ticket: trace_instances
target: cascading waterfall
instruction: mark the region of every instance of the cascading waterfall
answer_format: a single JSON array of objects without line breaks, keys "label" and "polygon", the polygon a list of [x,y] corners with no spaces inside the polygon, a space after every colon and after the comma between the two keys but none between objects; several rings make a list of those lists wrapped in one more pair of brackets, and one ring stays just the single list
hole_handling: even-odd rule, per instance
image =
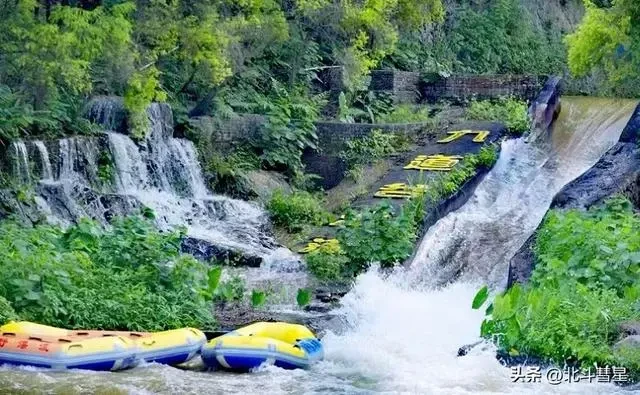
[{"label": "cascading waterfall", "polygon": [[21,141],[14,141],[11,145],[14,156],[13,161],[13,174],[15,178],[23,182],[28,183],[31,178],[29,165],[27,148],[25,143]]},{"label": "cascading waterfall", "polygon": [[[210,194],[205,185],[194,144],[188,140],[173,138],[173,117],[169,105],[153,103],[148,110],[150,124],[148,137],[138,144],[126,135],[110,130],[118,125],[120,107],[115,99],[105,98],[101,100],[94,99],[86,112],[108,130],[99,136],[65,138],[45,144],[41,141],[13,143],[13,172],[17,179],[27,182],[30,178],[28,147],[34,146],[38,157],[31,159],[41,167],[41,182],[37,188],[36,204],[49,219],[62,224],[69,224],[81,217],[90,217],[101,221],[136,210],[143,206],[153,209],[159,226],[165,230],[185,225],[189,236],[214,246],[219,250],[237,251],[244,256],[262,258],[265,267],[259,272],[268,277],[280,268],[286,273],[295,273],[295,282],[304,285],[306,276],[300,262],[290,251],[278,247],[268,231],[268,220],[265,212],[253,203]],[[111,183],[101,178],[101,174],[114,175]],[[108,164],[104,159],[105,155],[111,158]],[[110,166],[111,170],[106,169],[99,166]]]},{"label": "cascading waterfall", "polygon": [[53,173],[50,159],[48,151],[45,145],[42,141],[34,141],[33,144],[37,148],[40,158],[41,170],[42,174],[41,179],[47,181],[53,180]]}]

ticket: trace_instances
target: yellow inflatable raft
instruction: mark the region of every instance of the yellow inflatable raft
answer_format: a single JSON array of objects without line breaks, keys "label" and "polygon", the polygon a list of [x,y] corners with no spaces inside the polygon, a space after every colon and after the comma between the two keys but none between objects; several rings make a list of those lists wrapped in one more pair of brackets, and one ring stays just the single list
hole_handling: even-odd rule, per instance
[{"label": "yellow inflatable raft", "polygon": [[156,362],[164,364],[175,365],[189,361],[198,354],[202,346],[207,341],[204,333],[196,329],[186,328],[154,333],[136,332],[101,331],[85,331],[69,330],[47,326],[29,322],[10,322],[0,328],[1,334],[46,338],[65,337],[76,342],[97,339],[123,338],[132,343],[136,361]]},{"label": "yellow inflatable raft", "polygon": [[256,368],[264,364],[271,364],[286,369],[307,368],[313,363],[322,359],[324,355],[322,344],[309,329],[301,325],[278,322],[260,322],[239,329],[211,340],[202,348],[202,359],[207,367],[243,371],[248,371]]},{"label": "yellow inflatable raft", "polygon": [[119,336],[101,338],[85,339],[77,341],[69,337],[41,337],[21,335],[7,332],[0,335],[0,364],[23,365],[60,370],[69,369],[81,369],[105,371],[112,370],[119,370],[131,367],[136,364],[136,345],[132,340]]}]

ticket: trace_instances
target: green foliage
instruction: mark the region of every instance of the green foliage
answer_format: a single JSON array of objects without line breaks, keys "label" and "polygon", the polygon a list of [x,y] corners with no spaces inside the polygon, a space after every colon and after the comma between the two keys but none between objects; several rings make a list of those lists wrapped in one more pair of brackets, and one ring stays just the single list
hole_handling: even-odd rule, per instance
[{"label": "green foliage", "polygon": [[340,155],[346,162],[350,168],[354,168],[359,165],[369,164],[399,152],[405,150],[408,144],[404,136],[375,129],[369,135],[347,141],[345,149]]},{"label": "green foliage", "polygon": [[322,225],[326,220],[328,215],[321,206],[320,201],[317,197],[308,192],[302,191],[298,191],[288,194],[278,190],[272,196],[266,207],[274,224],[285,228],[290,232],[300,231],[306,225]]},{"label": "green foliage", "polygon": [[[638,255],[640,251],[637,233],[640,217],[634,213],[628,200],[616,198],[586,212],[571,210],[565,212],[551,211],[540,230],[535,244],[536,264],[530,284],[523,286],[517,285],[497,296],[489,307],[481,329],[482,336],[494,340],[500,348],[513,354],[525,354],[538,356],[559,364],[566,362],[579,363],[584,367],[610,365],[625,366],[633,370],[636,375],[640,370],[640,362],[636,355],[615,351],[612,346],[619,338],[618,327],[622,321],[640,319]],[[474,302],[474,309],[482,304]],[[479,293],[475,299],[483,299]]]},{"label": "green foliage", "polygon": [[221,302],[237,302],[243,300],[246,292],[246,288],[244,280],[240,277],[236,275],[237,276],[233,276],[227,280],[221,281],[218,287],[215,292],[213,297],[214,301]]},{"label": "green foliage", "polygon": [[324,101],[322,97],[310,97],[300,90],[289,91],[273,80],[273,94],[269,97],[259,98],[257,106],[259,112],[267,115],[268,120],[259,146],[263,149],[263,160],[269,165],[274,167],[283,166],[292,170],[298,170],[302,168],[301,157],[303,150],[307,148],[316,148],[317,137],[315,123],[319,115],[319,110]]},{"label": "green foliage", "polygon": [[10,303],[3,297],[0,297],[0,325],[12,320],[17,321],[18,317]]},{"label": "green foliage", "polygon": [[638,319],[640,315],[634,304],[617,296],[615,291],[602,289],[590,290],[586,287],[569,281],[557,286],[546,284],[524,289],[516,285],[506,293],[495,298],[492,305],[491,318],[484,321],[482,327],[482,336],[493,339],[499,347],[513,354],[522,354],[540,356],[559,364],[569,361],[581,363],[583,367],[598,365],[615,365],[619,362],[614,355],[611,345],[618,339],[617,327],[620,322],[631,319]]},{"label": "green foliage", "polygon": [[450,171],[442,175],[430,183],[425,194],[431,202],[434,202],[452,195],[458,191],[464,184],[475,175],[480,168],[490,168],[497,160],[497,148],[491,145],[486,145],[481,148],[478,154],[468,155],[463,159],[461,163],[457,165]]},{"label": "green foliage", "polygon": [[0,282],[0,295],[7,300],[22,319],[60,327],[133,330],[145,330],[152,331],[187,326],[210,327],[214,324],[210,306],[199,292],[206,287],[206,268],[192,257],[180,254],[181,232],[159,232],[150,220],[143,217],[117,218],[108,230],[86,219],[64,231],[54,226],[44,225],[28,227],[12,222],[3,222],[0,226],[0,242],[3,246],[0,259],[0,266],[4,274]]},{"label": "green foliage", "polygon": [[358,92],[340,93],[338,99],[338,113],[337,117],[341,122],[350,123],[376,123],[382,117],[389,113],[393,108],[393,97],[385,92],[363,91]]},{"label": "green foliage", "polygon": [[236,197],[246,197],[250,193],[246,184],[245,176],[248,171],[260,169],[261,164],[261,160],[259,156],[252,147],[242,146],[224,154],[215,150],[210,140],[197,143],[200,161],[206,176],[206,180],[209,188],[214,191]]},{"label": "green foliage", "polygon": [[467,112],[467,118],[475,120],[482,120],[503,122],[507,127],[509,133],[516,135],[520,135],[530,130],[531,126],[531,121],[528,115],[528,108],[525,102],[512,98],[502,98],[496,101],[473,101],[470,106]]},{"label": "green foliage", "polygon": [[370,263],[378,262],[384,267],[390,267],[403,260],[411,254],[416,236],[416,221],[410,210],[403,210],[399,212],[390,203],[385,201],[374,207],[366,209],[358,213],[350,212],[346,215],[344,226],[339,229],[337,236],[341,247],[349,260],[349,274],[355,275],[367,268]]},{"label": "green foliage", "polygon": [[568,35],[565,40],[568,48],[568,62],[571,72],[576,76],[584,76],[591,72],[603,72],[606,77],[611,88],[619,95],[636,96],[640,93],[637,87],[640,80],[638,69],[640,65],[639,57],[640,49],[639,45],[640,31],[637,27],[638,18],[640,18],[640,10],[634,0],[620,0],[604,5],[597,5],[589,0],[585,0],[586,12],[581,23],[574,33]]},{"label": "green foliage", "polygon": [[378,123],[419,123],[429,121],[429,112],[428,108],[415,105],[401,104],[394,107],[392,111],[382,116],[377,119]]},{"label": "green foliage", "polygon": [[97,161],[98,169],[97,175],[99,179],[103,185],[109,185],[113,182],[115,174],[115,169],[112,158],[108,151],[102,151],[99,156]]},{"label": "green foliage", "polygon": [[311,252],[305,257],[308,269],[318,280],[333,282],[339,281],[346,277],[345,275],[348,268],[349,259],[339,245],[330,243],[326,243],[321,245],[318,249]]},{"label": "green foliage", "polygon": [[267,295],[264,291],[254,290],[253,289],[251,297],[251,301],[252,307],[257,308],[262,306],[266,303],[266,299]]},{"label": "green foliage", "polygon": [[310,303],[311,299],[311,294],[310,290],[302,288],[298,290],[296,298],[297,303],[300,307],[304,307]]},{"label": "green foliage", "polygon": [[536,283],[549,283],[568,276],[591,289],[600,288],[615,289],[621,297],[635,287],[640,276],[640,216],[633,213],[633,207],[629,201],[623,198],[610,199],[602,206],[585,213],[575,210],[565,212],[553,211],[548,215],[536,239],[535,252],[539,265],[532,280]]}]

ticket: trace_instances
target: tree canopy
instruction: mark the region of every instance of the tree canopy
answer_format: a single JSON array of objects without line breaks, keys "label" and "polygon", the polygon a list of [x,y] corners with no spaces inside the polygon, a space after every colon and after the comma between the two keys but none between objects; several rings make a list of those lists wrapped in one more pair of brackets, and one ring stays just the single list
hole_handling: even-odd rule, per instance
[{"label": "tree canopy", "polygon": [[584,76],[593,71],[604,73],[612,88],[623,94],[637,94],[640,80],[640,3],[634,0],[615,0],[610,3],[585,0],[586,12],[582,22],[575,32],[566,37],[566,42],[568,46],[568,62],[571,72],[577,76]]}]

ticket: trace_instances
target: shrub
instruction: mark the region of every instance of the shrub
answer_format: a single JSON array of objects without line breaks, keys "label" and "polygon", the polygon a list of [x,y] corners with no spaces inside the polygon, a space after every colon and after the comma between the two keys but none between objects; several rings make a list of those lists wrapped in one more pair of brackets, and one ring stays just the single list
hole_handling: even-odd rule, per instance
[{"label": "shrub", "polygon": [[115,220],[111,228],[105,229],[92,221],[84,220],[65,231],[50,225],[25,226],[14,222],[5,222],[0,225],[0,265],[3,275],[0,279],[0,296],[7,299],[20,318],[55,326],[74,328],[153,331],[187,326],[212,327],[213,321],[210,305],[198,291],[206,286],[207,271],[204,265],[190,256],[180,254],[181,232],[159,232],[148,217],[134,216]]},{"label": "shrub", "polygon": [[0,296],[0,325],[12,320],[17,320],[18,317],[10,303],[3,297]]},{"label": "shrub", "polygon": [[327,281],[339,281],[344,278],[347,265],[349,260],[344,251],[340,248],[339,244],[326,243],[320,246],[320,248],[308,254],[306,258],[307,267],[312,274],[320,280]]},{"label": "shrub", "polygon": [[412,123],[425,122],[429,120],[429,110],[427,107],[405,104],[401,104],[394,107],[392,111],[386,114],[380,116],[377,120],[378,123]]},{"label": "shrub", "polygon": [[550,212],[537,236],[535,250],[538,266],[532,279],[536,283],[545,283],[569,277],[592,289],[598,288],[615,289],[622,296],[628,288],[635,286],[640,276],[640,216],[634,213],[632,205],[627,199],[617,198],[607,201],[604,205],[586,212],[575,210]]},{"label": "shrub", "polygon": [[408,144],[407,139],[403,136],[392,133],[384,132],[378,129],[376,129],[369,135],[347,141],[345,150],[341,154],[341,158],[346,161],[350,168],[371,163],[389,156],[406,149]]},{"label": "shrub", "polygon": [[384,267],[392,266],[408,257],[411,253],[416,236],[416,222],[412,211],[408,210],[397,211],[389,202],[385,201],[374,207],[365,209],[359,213],[352,212],[347,214],[344,225],[338,232],[337,237],[341,246],[349,260],[351,274],[356,274],[365,269],[370,263],[378,262]]},{"label": "shrub", "polygon": [[320,205],[320,200],[310,193],[303,191],[298,191],[288,194],[279,190],[275,191],[267,205],[267,210],[269,211],[272,221],[277,225],[283,227],[290,232],[300,231],[306,225],[321,225],[327,218],[327,214]]},{"label": "shrub", "polygon": [[469,119],[478,120],[503,122],[506,126],[509,133],[516,135],[520,135],[530,130],[531,124],[528,114],[528,109],[526,103],[513,98],[502,98],[497,101],[473,101],[467,111],[467,116]]},{"label": "shrub", "polygon": [[521,354],[540,356],[558,364],[566,362],[579,362],[585,367],[597,365],[614,365],[618,362],[610,345],[618,339],[617,327],[620,322],[640,317],[636,308],[629,301],[619,297],[614,290],[591,290],[584,286],[563,279],[563,284],[556,286],[547,284],[523,289],[519,286],[514,286],[506,293],[495,298],[491,318],[482,323],[481,336],[492,338],[498,346],[514,355]]},{"label": "shrub", "polygon": [[[482,336],[494,340],[500,348],[513,354],[526,354],[541,357],[559,364],[567,362],[580,364],[584,367],[609,365],[626,366],[636,378],[640,373],[640,360],[637,353],[614,350],[612,345],[619,338],[618,327],[622,321],[640,319],[640,285],[640,245],[637,230],[640,225],[640,216],[634,212],[628,199],[614,198],[587,212],[575,210],[550,212],[539,231],[534,250],[537,262],[530,283],[522,287],[517,285],[497,296],[487,310],[487,317],[480,328]],[[476,297],[472,306],[477,309],[486,298],[486,287]]]}]

